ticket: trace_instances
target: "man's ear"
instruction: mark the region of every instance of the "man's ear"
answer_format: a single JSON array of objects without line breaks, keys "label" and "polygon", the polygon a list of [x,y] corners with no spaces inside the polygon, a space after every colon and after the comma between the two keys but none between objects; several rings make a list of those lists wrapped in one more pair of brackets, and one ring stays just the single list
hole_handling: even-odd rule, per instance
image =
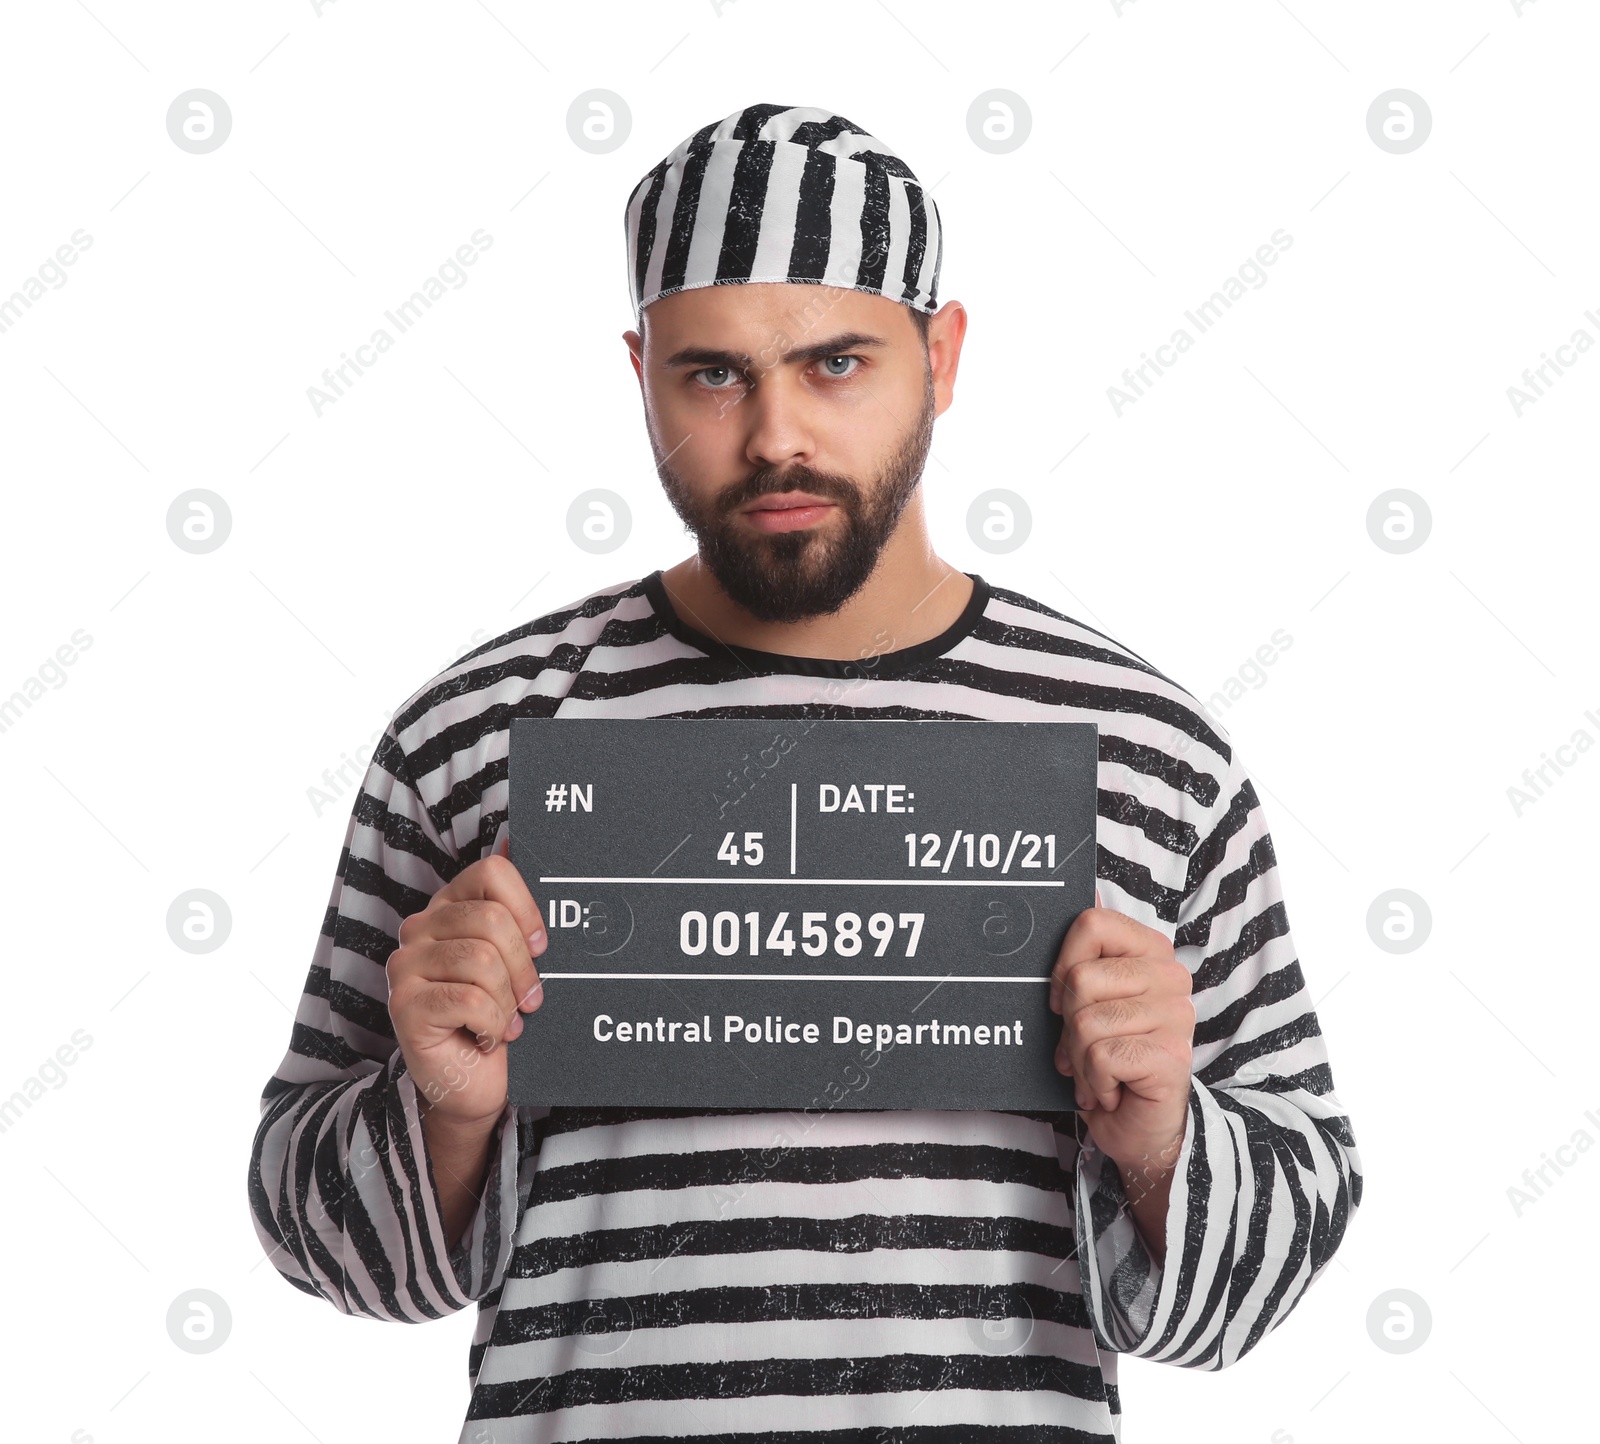
[{"label": "man's ear", "polygon": [[959,301],[950,300],[935,314],[930,322],[929,341],[929,362],[933,375],[935,398],[935,416],[942,416],[953,402],[953,394],[967,322],[967,312]]}]

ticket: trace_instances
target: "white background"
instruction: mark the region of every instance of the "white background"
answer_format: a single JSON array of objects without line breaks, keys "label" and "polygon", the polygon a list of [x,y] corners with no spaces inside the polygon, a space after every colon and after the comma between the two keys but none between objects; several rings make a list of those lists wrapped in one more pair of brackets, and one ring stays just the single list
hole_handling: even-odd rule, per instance
[{"label": "white background", "polygon": [[[1293,642],[1220,717],[1258,783],[1280,858],[1290,917],[1367,1175],[1367,1199],[1335,1262],[1279,1330],[1221,1374],[1123,1362],[1128,1441],[1555,1440],[1588,1426],[1600,1148],[1585,1152],[1518,1214],[1506,1190],[1579,1130],[1600,1143],[1591,906],[1599,754],[1589,750],[1518,816],[1506,790],[1580,729],[1600,740],[1592,571],[1598,354],[1585,354],[1519,417],[1506,390],[1600,309],[1594,182],[1596,14],[1575,0],[1427,3],[1128,0],[982,7],[896,2],[808,8],[741,0],[537,7],[519,3],[163,5],[92,1],[7,10],[0,297],[19,287],[80,227],[93,244],[0,338],[5,485],[0,698],[23,686],[79,627],[93,644],[0,738],[6,817],[6,1004],[0,1097],[22,1087],[79,1028],[94,1041],[0,1138],[10,1331],[7,1437],[44,1441],[454,1439],[464,1413],[471,1309],[424,1329],[348,1318],[290,1288],[264,1260],[249,1221],[244,1179],[261,1088],[282,1055],[336,866],[350,795],[316,815],[307,791],[348,754],[361,763],[392,708],[467,647],[577,596],[679,559],[689,547],[656,482],[630,364],[622,212],[631,185],[693,129],[753,102],[829,106],[877,133],[934,189],[947,232],[940,300],[961,299],[971,320],[954,406],[939,422],[925,482],[937,541],[947,558],[1102,628],[1207,700],[1281,627]],[[453,290],[319,418],[305,392],[480,227],[494,244]],[[1106,391],[1280,227],[1293,247],[1120,418]],[[635,525],[620,551],[593,558],[567,539],[568,503],[596,485],[626,496]],[[967,506],[996,485],[1028,499],[1035,529],[1020,551],[992,557],[968,540]],[[168,940],[168,904],[197,886],[226,898],[233,928],[220,950],[193,957]],[[168,539],[168,505],[196,486],[226,498],[233,528],[220,550],[191,556]],[[233,1316],[226,1346],[195,1357],[169,1341],[167,1307],[192,1287],[220,1294]],[[168,138],[167,107],[194,86],[225,97],[233,129],[220,149],[193,156]],[[1423,947],[1395,956],[1368,936],[1368,905],[1391,887],[1420,893],[1434,919]],[[1386,153],[1367,134],[1368,105],[1396,86],[1426,98],[1433,131],[1411,154]],[[1390,555],[1368,536],[1368,505],[1396,486],[1426,498],[1432,529],[1420,549]],[[632,113],[627,142],[594,156],[568,138],[568,106],[595,87],[620,94]],[[1026,143],[994,156],[968,136],[969,105],[993,88],[1021,95],[1033,116]],[[1427,1301],[1432,1333],[1405,1355],[1374,1344],[1368,1308],[1398,1287]]]}]

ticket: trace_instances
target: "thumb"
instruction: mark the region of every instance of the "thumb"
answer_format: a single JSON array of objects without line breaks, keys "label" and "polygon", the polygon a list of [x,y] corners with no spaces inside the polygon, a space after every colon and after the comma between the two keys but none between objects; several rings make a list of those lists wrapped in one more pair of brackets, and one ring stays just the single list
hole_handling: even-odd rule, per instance
[{"label": "thumb", "polygon": [[1095,891],[1095,906],[1099,908],[1103,906],[1099,889],[1096,886]]},{"label": "thumb", "polygon": [[492,854],[509,857],[509,828],[505,827],[500,833],[492,850]]}]

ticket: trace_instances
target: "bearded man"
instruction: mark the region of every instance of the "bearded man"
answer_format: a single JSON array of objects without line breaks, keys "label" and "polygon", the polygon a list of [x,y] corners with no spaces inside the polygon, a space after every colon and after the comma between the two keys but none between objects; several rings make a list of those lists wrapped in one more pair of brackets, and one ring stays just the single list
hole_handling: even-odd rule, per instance
[{"label": "bearded man", "polygon": [[[250,1178],[256,1228],[281,1274],[345,1312],[418,1322],[478,1303],[464,1440],[1019,1441],[1121,1439],[1120,1354],[1207,1371],[1234,1364],[1289,1314],[1332,1258],[1361,1199],[1360,1162],[1288,927],[1275,855],[1256,792],[1224,731],[1190,694],[1125,645],[1048,605],[940,559],[928,531],[922,482],[935,419],[951,406],[968,316],[958,302],[937,303],[943,227],[931,196],[887,144],[829,110],[766,104],[745,108],[692,134],[637,183],[625,212],[635,329],[624,334],[661,483],[696,544],[676,565],[606,586],[486,642],[419,688],[393,715],[357,799],[288,1052],[264,1091]],[[506,854],[510,723],[514,717],[827,717],[1093,721],[1099,726],[1096,902],[1068,928],[1050,981],[1063,1105],[1055,1112],[685,1110],[515,1106],[507,1098],[506,1044],[528,1030],[537,1047],[546,921]]]}]

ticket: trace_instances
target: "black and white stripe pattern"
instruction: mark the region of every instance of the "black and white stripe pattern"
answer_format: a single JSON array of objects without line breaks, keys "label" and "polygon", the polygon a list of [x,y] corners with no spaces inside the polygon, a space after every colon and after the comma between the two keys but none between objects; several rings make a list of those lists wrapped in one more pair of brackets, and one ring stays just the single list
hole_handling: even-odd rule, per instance
[{"label": "black and white stripe pattern", "polygon": [[[464,1444],[590,1439],[873,1440],[1120,1440],[1119,1353],[1210,1371],[1234,1362],[1288,1315],[1334,1253],[1361,1198],[1360,1162],[1288,928],[1271,841],[1255,791],[1225,735],[1184,690],[1116,641],[1026,597],[977,580],[971,605],[941,638],[859,663],[804,662],[721,646],[676,619],[656,576],[596,594],[494,639],[430,681],[395,713],[357,797],[288,1050],[264,1091],[249,1184],[256,1230],[287,1280],[350,1314],[418,1322],[479,1302]],[[509,723],[513,716],[1066,717],[1100,724],[1097,879],[1104,903],[1166,933],[1193,975],[1197,1020],[1188,1131],[1168,1206],[1166,1264],[1155,1266],[1127,1209],[1119,1174],[1075,1115],[930,1112],[703,1113],[506,1107],[481,1207],[454,1253],[447,1250],[420,1129],[417,1095],[393,1041],[384,968],[401,922],[457,871],[491,851],[506,823]]]},{"label": "black and white stripe pattern", "polygon": [[812,283],[875,292],[923,311],[935,311],[943,237],[936,205],[904,162],[872,134],[826,110],[765,104],[746,108],[692,134],[637,183],[625,212],[630,291],[636,319],[653,300],[680,290],[737,282]]}]

